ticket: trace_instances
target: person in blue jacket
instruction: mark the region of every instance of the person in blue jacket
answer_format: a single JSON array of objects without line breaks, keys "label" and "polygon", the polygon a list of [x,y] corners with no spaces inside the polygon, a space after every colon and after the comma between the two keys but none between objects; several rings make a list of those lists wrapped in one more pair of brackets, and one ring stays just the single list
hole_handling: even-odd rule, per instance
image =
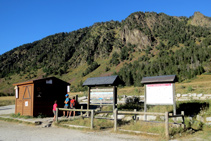
[{"label": "person in blue jacket", "polygon": [[[65,103],[64,108],[68,109],[69,107],[69,100],[70,102],[69,98],[69,94],[66,94],[65,96],[66,98],[64,102]],[[63,116],[65,116],[65,111],[63,111]],[[67,110],[67,117],[69,113]]]}]

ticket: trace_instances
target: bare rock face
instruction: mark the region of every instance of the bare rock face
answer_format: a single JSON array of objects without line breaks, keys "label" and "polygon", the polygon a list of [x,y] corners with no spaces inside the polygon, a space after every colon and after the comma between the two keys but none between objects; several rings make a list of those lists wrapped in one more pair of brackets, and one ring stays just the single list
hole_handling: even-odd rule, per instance
[{"label": "bare rock face", "polygon": [[209,17],[204,16],[203,14],[199,12],[195,12],[193,17],[191,21],[191,24],[197,26],[201,26],[211,28],[211,18]]},{"label": "bare rock face", "polygon": [[149,38],[145,34],[140,31],[141,30],[135,29],[129,30],[127,26],[124,26],[124,28],[121,34],[122,41],[124,41],[127,45],[128,43],[132,44],[136,44],[138,48],[142,49],[148,46],[151,46],[151,42]]}]

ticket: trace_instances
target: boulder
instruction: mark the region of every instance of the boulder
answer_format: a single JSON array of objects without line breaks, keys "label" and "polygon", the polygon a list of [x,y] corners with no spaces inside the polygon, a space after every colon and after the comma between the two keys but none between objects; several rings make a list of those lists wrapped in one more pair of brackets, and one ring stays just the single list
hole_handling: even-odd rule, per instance
[{"label": "boulder", "polygon": [[126,116],[124,115],[118,115],[117,119],[118,117],[118,119],[122,119]]},{"label": "boulder", "polygon": [[126,121],[128,121],[132,120],[132,116],[127,116],[123,119]]},{"label": "boulder", "polygon": [[202,97],[203,96],[202,92],[201,94],[197,94],[197,97]]},{"label": "boulder", "polygon": [[147,115],[147,120],[156,120],[156,116],[151,115]]},{"label": "boulder", "polygon": [[140,120],[144,120],[144,115],[137,115],[137,118]]},{"label": "boulder", "polygon": [[211,117],[206,117],[206,121],[208,122],[211,122]]},{"label": "boulder", "polygon": [[196,97],[197,95],[198,94],[194,93],[190,95],[193,97]]},{"label": "boulder", "polygon": [[181,93],[180,95],[179,93],[175,96],[180,97],[181,97]]},{"label": "boulder", "polygon": [[182,94],[182,97],[188,97],[190,95],[186,94]]}]

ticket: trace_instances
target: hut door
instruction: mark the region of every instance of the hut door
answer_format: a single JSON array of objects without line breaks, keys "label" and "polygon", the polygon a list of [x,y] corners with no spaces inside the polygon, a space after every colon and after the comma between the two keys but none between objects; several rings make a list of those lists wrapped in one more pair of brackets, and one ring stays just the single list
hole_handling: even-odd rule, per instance
[{"label": "hut door", "polygon": [[32,86],[31,85],[28,85],[23,87],[24,88],[23,101],[23,113],[22,111],[23,115],[32,115],[31,110],[32,112],[32,97],[31,99],[32,95]]}]

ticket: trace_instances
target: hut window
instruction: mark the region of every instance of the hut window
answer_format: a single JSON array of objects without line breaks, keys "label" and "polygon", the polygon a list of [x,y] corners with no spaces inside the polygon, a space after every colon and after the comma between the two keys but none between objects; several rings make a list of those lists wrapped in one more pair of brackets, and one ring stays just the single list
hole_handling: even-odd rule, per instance
[{"label": "hut window", "polygon": [[50,79],[51,80],[46,80],[46,84],[52,84],[52,80]]}]

